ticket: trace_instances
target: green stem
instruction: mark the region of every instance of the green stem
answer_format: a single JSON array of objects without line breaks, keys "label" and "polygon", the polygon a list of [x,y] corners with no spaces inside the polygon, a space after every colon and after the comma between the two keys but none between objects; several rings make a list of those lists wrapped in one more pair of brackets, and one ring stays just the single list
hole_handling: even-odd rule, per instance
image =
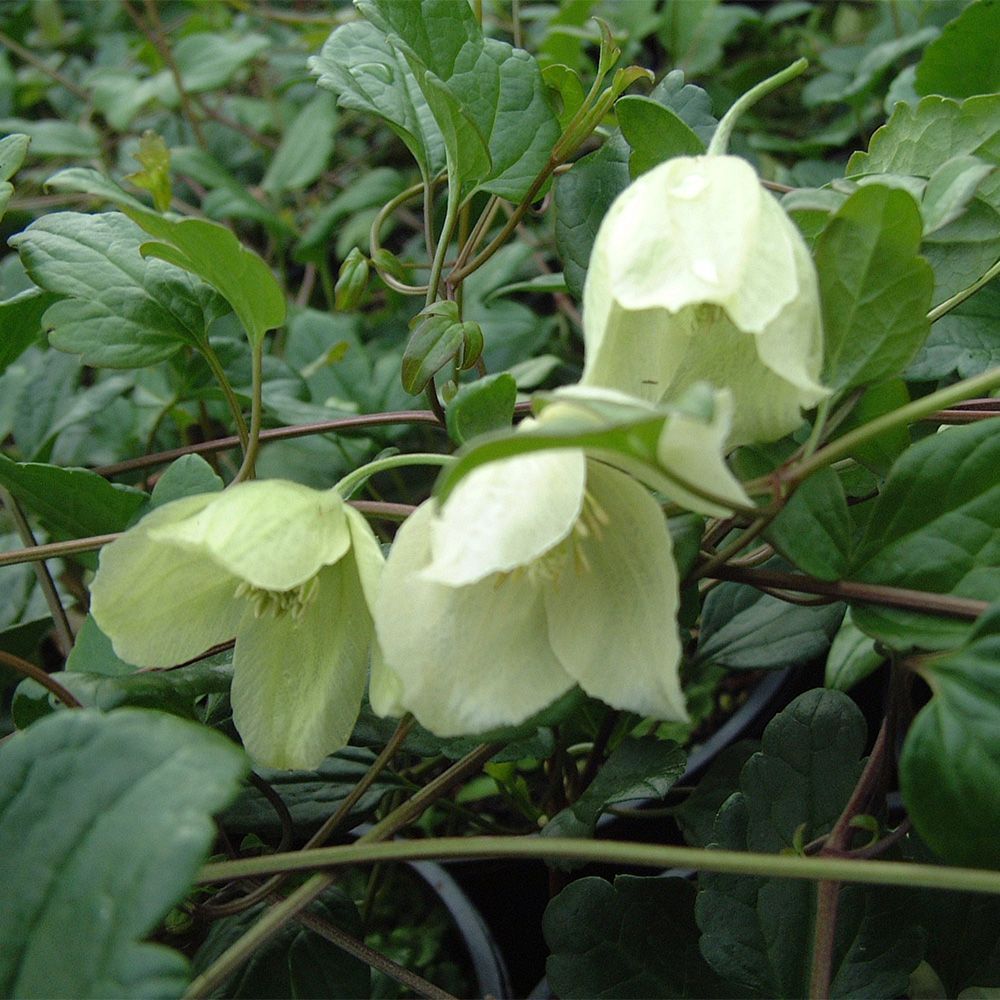
[{"label": "green stem", "polygon": [[841,459],[847,457],[860,446],[895,428],[917,422],[929,414],[946,408],[956,402],[990,392],[1000,386],[1000,366],[932,393],[871,421],[833,441],[807,459],[792,468],[786,478],[789,483],[798,485],[819,469],[824,468]]},{"label": "green stem", "polygon": [[730,138],[739,117],[749,108],[774,90],[800,75],[808,66],[808,60],[801,58],[784,69],[762,81],[741,96],[730,108],[719,123],[707,150],[708,155],[726,155]]},{"label": "green stem", "polygon": [[456,186],[449,177],[445,217],[432,260],[425,301],[425,305],[429,306],[437,299],[441,276],[445,260],[459,213],[459,198]]},{"label": "green stem", "polygon": [[1000,274],[1000,260],[998,260],[975,282],[942,302],[928,312],[928,320],[932,324],[965,301]]},{"label": "green stem", "polygon": [[230,486],[255,477],[255,464],[260,445],[260,438],[263,414],[262,393],[263,369],[263,340],[251,345],[252,377],[251,400],[251,420],[248,439],[243,462]]},{"label": "green stem", "polygon": [[[382,206],[372,222],[369,237],[369,254],[371,258],[381,249],[380,232],[386,220],[402,205],[419,195],[423,195],[425,200],[425,217],[427,210],[428,189],[430,185],[429,180],[427,184],[421,182],[406,189]],[[427,286],[407,285],[386,272],[379,271],[379,276],[387,285],[402,294],[414,295],[427,293]],[[425,225],[430,231],[431,221],[425,218]],[[330,299],[331,306],[334,300]]]},{"label": "green stem", "polygon": [[416,465],[447,466],[455,460],[453,456],[434,453],[414,453],[395,455],[373,461],[347,474],[332,488],[347,499],[371,476],[386,470]]},{"label": "green stem", "polygon": [[541,861],[568,860],[666,869],[676,867],[723,873],[817,881],[829,880],[876,885],[900,885],[924,888],[1000,894],[1000,871],[911,863],[745,852],[569,838],[517,837],[460,837],[379,842],[358,842],[354,844],[206,864],[198,875],[198,882],[217,882],[238,878],[384,861],[467,858],[527,858]]},{"label": "green stem", "polygon": [[249,440],[249,434],[245,419],[234,390],[217,355],[206,341],[200,350],[221,389],[232,414],[241,445],[245,455],[248,448]]}]

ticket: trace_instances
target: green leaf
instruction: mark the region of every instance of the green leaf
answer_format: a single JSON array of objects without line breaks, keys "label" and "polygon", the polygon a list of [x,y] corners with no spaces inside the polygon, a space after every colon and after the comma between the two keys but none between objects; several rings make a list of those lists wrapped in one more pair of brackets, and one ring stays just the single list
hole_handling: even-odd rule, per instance
[{"label": "green leaf", "polygon": [[464,339],[463,324],[459,321],[457,304],[453,301],[443,301],[434,303],[411,320],[412,332],[404,350],[401,370],[402,386],[413,396],[423,391],[436,373],[456,358],[462,350]]},{"label": "green leaf", "polygon": [[199,349],[207,340],[207,326],[226,311],[224,305],[207,285],[160,261],[145,261],[139,251],[143,232],[128,219],[117,212],[94,215],[64,212],[44,216],[9,241],[19,252],[28,275],[46,291],[66,298],[49,307],[43,318],[55,348],[81,355],[87,364],[122,368],[141,367],[162,361],[186,344]]},{"label": "green leaf", "polygon": [[284,292],[268,265],[256,253],[242,245],[232,231],[216,223],[194,218],[172,219],[126,207],[125,212],[149,234],[165,242],[146,242],[140,248],[143,257],[159,258],[196,275],[217,290],[228,302],[240,320],[252,344],[260,344],[267,331],[281,326],[285,323],[286,307]]},{"label": "green leaf", "polygon": [[994,280],[936,322],[924,346],[906,372],[907,378],[918,381],[931,381],[953,377],[968,378],[1000,365],[1000,339],[996,335],[1000,319],[1000,280]]},{"label": "green leaf", "polygon": [[187,35],[171,45],[172,55],[179,71],[185,90],[191,93],[196,93],[214,90],[226,85],[242,67],[270,46],[270,41],[262,35],[246,32],[230,35],[223,35],[215,31],[204,31]]},{"label": "green leaf", "polygon": [[509,373],[498,373],[461,386],[446,408],[447,429],[450,437],[458,446],[481,434],[511,427],[517,393],[516,380]]},{"label": "green leaf", "polygon": [[26,155],[30,141],[29,136],[20,133],[6,136],[0,140],[0,217],[2,217],[13,193],[13,185],[9,183],[10,177],[19,169]]},{"label": "green leaf", "polygon": [[650,93],[649,97],[677,115],[684,123],[688,125],[706,147],[709,143],[717,125],[717,120],[712,113],[712,103],[709,94],[702,88],[690,83],[685,83],[685,73],[679,69],[674,69],[666,74]]},{"label": "green leaf", "polygon": [[980,618],[964,645],[950,654],[921,660],[917,668],[932,689],[933,697],[917,716],[906,737],[900,763],[901,790],[909,813],[920,835],[942,859],[960,865],[994,868],[1000,866],[1000,845],[995,834],[1000,823],[1000,786],[995,778],[1000,770],[1000,744],[995,737],[1000,729],[1000,605],[995,605]]},{"label": "green leaf", "polygon": [[91,126],[55,119],[27,119],[11,117],[0,119],[0,133],[18,133],[27,134],[31,141],[30,150],[31,157],[70,157],[76,160],[98,158],[102,155],[97,131]]},{"label": "green leaf", "polygon": [[842,391],[899,374],[917,353],[929,331],[928,313],[935,279],[928,263],[918,256],[923,227],[918,206],[906,192],[871,184],[856,191],[835,214],[816,242],[815,256],[820,283],[825,341],[824,384]]},{"label": "green leaf", "polygon": [[996,166],[973,156],[958,156],[944,162],[930,177],[923,195],[922,206],[925,236],[943,228],[960,217],[968,206],[982,182],[996,170]]},{"label": "green leaf", "polygon": [[[816,606],[800,606],[782,601],[745,584],[726,582],[710,591],[704,602],[702,623],[696,656],[699,662],[710,660],[732,669],[775,669],[804,662],[826,653],[843,617],[844,605],[840,603]],[[764,567],[780,568],[769,562]]]},{"label": "green leaf", "polygon": [[322,174],[333,151],[337,116],[334,102],[328,94],[319,94],[305,105],[290,124],[261,181],[261,188],[273,196],[283,192],[300,190],[308,186]]},{"label": "green leaf", "polygon": [[140,139],[138,152],[133,155],[143,169],[128,175],[124,178],[135,186],[151,192],[157,211],[168,211],[172,198],[172,189],[170,173],[170,151],[162,137],[151,130],[146,130]]},{"label": "green leaf", "polygon": [[318,85],[337,93],[340,107],[380,117],[402,140],[416,161],[426,183],[445,167],[444,139],[427,103],[420,91],[414,74],[403,55],[376,26],[356,20],[339,27],[327,39],[320,54],[309,59],[309,70],[316,76]]},{"label": "green leaf", "polygon": [[851,521],[844,491],[839,478],[833,470],[827,468],[811,476],[797,489],[781,512],[765,532],[765,536],[781,554],[806,573],[824,580],[836,580],[843,577],[848,563],[851,544]]},{"label": "green leaf", "polygon": [[[848,577],[854,580],[992,601],[1000,599],[1000,486],[996,473],[1000,465],[1000,438],[993,420],[949,429],[918,442],[900,457],[876,503],[865,533],[855,551]],[[945,648],[962,639],[969,629],[968,622],[868,605],[854,606],[854,621],[866,632],[899,648],[922,646],[933,649]]]},{"label": "green leaf", "polygon": [[699,3],[691,3],[686,0],[668,0],[662,15],[659,37],[670,56],[670,61],[690,75],[701,74],[714,68],[722,58],[723,48],[745,21],[757,19],[758,15],[749,7],[737,4],[722,4],[717,0],[705,0]]},{"label": "green leaf", "polygon": [[691,792],[676,809],[674,816],[688,844],[698,847],[706,847],[713,841],[715,820],[718,811],[733,793],[739,790],[740,775],[748,759],[760,749],[760,742],[756,740],[741,740],[722,750],[712,761],[710,767]]},{"label": "green leaf", "polygon": [[74,645],[66,660],[65,671],[95,674],[114,677],[135,673],[136,667],[123,661],[115,654],[111,641],[101,630],[89,612],[75,638]]},{"label": "green leaf", "polygon": [[[262,946],[255,950],[251,959],[221,987],[226,998],[295,997],[353,998],[371,996],[371,971],[368,965],[314,931],[293,921],[286,924]],[[265,901],[238,914],[215,921],[193,960],[193,973],[202,973],[258,921],[269,905]],[[303,911],[357,938],[363,937],[361,918],[355,903],[336,887],[331,887]]]},{"label": "green leaf", "polygon": [[123,710],[107,715],[86,709],[56,713],[16,736],[0,750],[0,871],[7,901],[0,912],[0,991],[9,996],[180,997],[187,982],[187,963],[181,955],[161,945],[143,942],[175,903],[183,897],[216,836],[211,816],[229,801],[248,766],[242,753],[226,739],[202,727],[150,711]]},{"label": "green leaf", "polygon": [[46,180],[45,187],[50,190],[87,194],[105,202],[120,206],[127,205],[145,210],[147,206],[124,190],[109,178],[93,168],[73,167],[59,171]]},{"label": "green leaf", "polygon": [[1000,91],[1000,63],[997,59],[996,40],[1000,35],[1000,4],[995,0],[979,0],[968,5],[960,15],[946,26],[940,36],[928,46],[916,68],[915,87],[920,95],[935,94],[961,98]]},{"label": "green leaf", "polygon": [[556,814],[542,830],[543,836],[578,837],[593,837],[598,818],[609,807],[641,799],[662,799],[683,773],[686,765],[686,754],[676,743],[651,737],[626,739],[614,750],[589,786],[572,805]]},{"label": "green leaf", "polygon": [[615,105],[617,119],[622,132],[632,149],[629,161],[630,174],[633,179],[660,163],[676,156],[688,155],[692,156],[704,154],[705,145],[687,124],[674,112],[651,98],[634,95],[621,97]]},{"label": "green leaf", "polygon": [[577,998],[702,998],[726,996],[723,986],[698,952],[698,930],[693,918],[694,886],[683,878],[618,875],[612,884],[600,878],[586,877],[571,883],[550,902],[543,917],[543,930],[551,953],[545,964],[549,985],[557,996],[570,1000]]},{"label": "green leaf", "polygon": [[[741,772],[740,790],[724,803],[716,822],[716,842],[720,848],[776,853],[828,833],[847,802],[861,773],[867,728],[861,712],[845,694],[814,689],[800,696],[770,722],[764,733],[761,751],[750,758]],[[815,885],[801,881],[702,873],[696,909],[703,955],[729,985],[729,995],[793,999],[809,995],[809,974],[815,916]],[[908,976],[922,958],[922,936],[906,917],[904,893],[851,886],[841,890],[830,997],[896,996],[905,993]]]},{"label": "green leaf", "polygon": [[406,0],[359,0],[358,7],[364,16],[384,31],[388,40],[404,52],[444,138],[450,169],[458,174],[452,182],[461,185],[463,198],[479,189],[518,202],[548,162],[551,150],[561,134],[557,119],[548,104],[538,63],[525,51],[484,35],[471,7],[446,0],[422,0],[419,5]]},{"label": "green leaf", "polygon": [[70,469],[39,463],[18,463],[0,454],[0,483],[30,510],[53,532],[70,538],[105,534],[123,530],[146,500],[146,494],[132,488],[115,486],[93,472],[83,469]]},{"label": "green leaf", "polygon": [[225,487],[223,481],[205,459],[198,455],[190,454],[181,457],[171,463],[157,481],[150,496],[150,510],[180,498],[206,493],[219,492]]},{"label": "green leaf", "polygon": [[874,641],[854,624],[851,610],[848,609],[840,628],[833,640],[826,662],[824,683],[827,688],[846,692],[881,666],[886,657],[876,651]]},{"label": "green leaf", "polygon": [[[842,435],[910,402],[910,395],[905,382],[901,379],[891,379],[877,385],[868,387],[861,398],[837,429],[837,436]],[[898,427],[861,444],[851,451],[851,455],[856,461],[882,478],[887,476],[892,465],[911,444],[908,427]]]},{"label": "green leaf", "polygon": [[46,310],[57,300],[56,296],[37,288],[30,288],[0,303],[0,374],[28,348],[41,338],[42,331],[42,317]]}]

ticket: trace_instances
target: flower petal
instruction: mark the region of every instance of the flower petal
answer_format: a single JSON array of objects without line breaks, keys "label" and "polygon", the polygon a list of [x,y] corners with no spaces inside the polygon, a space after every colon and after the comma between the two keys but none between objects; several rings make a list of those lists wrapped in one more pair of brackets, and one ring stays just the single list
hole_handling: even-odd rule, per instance
[{"label": "flower petal", "polygon": [[662,512],[651,496],[628,476],[592,461],[588,466],[588,490],[607,516],[607,525],[579,542],[589,567],[575,572],[570,568],[545,591],[549,633],[553,647],[568,673],[590,694],[615,707],[666,720],[688,719],[678,674],[681,646],[677,631],[678,582],[670,538]]},{"label": "flower petal", "polygon": [[431,558],[424,574],[428,580],[455,586],[475,583],[497,572],[508,572],[533,561],[567,537],[580,512],[584,493],[585,459],[582,451],[568,449],[523,455],[481,465],[459,482],[430,526]]},{"label": "flower petal", "polygon": [[430,534],[436,512],[434,500],[419,507],[401,527],[388,558],[375,611],[376,636],[390,673],[387,685],[372,701],[376,710],[404,706],[427,728],[441,736],[480,732],[522,722],[574,686],[549,647],[543,602],[538,588],[526,577],[492,577],[467,586],[449,587],[429,580],[423,571],[430,560]]},{"label": "flower petal", "polygon": [[343,556],[350,544],[350,534],[344,512],[344,500],[334,491],[322,491],[285,480],[263,480],[242,483],[214,496],[213,502],[185,521],[159,530],[157,538],[196,550],[202,550],[234,576],[262,589],[281,591],[292,589],[313,577],[321,567],[333,564]]},{"label": "flower petal", "polygon": [[326,756],[343,747],[349,739],[359,711],[364,688],[372,629],[371,620],[354,560],[344,559],[318,573],[316,597],[297,621],[289,613],[277,618],[267,613],[256,619],[249,610],[239,629],[234,657],[234,675],[231,693],[234,723],[250,756],[265,766],[281,769],[314,769]]},{"label": "flower petal", "polygon": [[376,600],[385,561],[380,544],[367,521],[361,513],[349,505],[345,505],[344,509],[351,538],[351,554],[356,564],[364,595],[369,608],[373,607]]},{"label": "flower petal", "polygon": [[169,666],[197,656],[211,646],[234,637],[245,603],[235,598],[238,581],[203,554],[153,539],[158,531],[194,515],[213,500],[215,493],[179,499],[155,510],[101,552],[99,568],[91,587],[91,610],[100,628],[108,635],[118,656],[138,666]]}]

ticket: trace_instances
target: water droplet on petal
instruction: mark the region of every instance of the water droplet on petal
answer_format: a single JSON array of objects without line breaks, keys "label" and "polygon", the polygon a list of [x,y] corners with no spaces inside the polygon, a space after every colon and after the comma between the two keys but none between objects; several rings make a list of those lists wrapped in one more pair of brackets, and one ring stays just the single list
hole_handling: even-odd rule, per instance
[{"label": "water droplet on petal", "polygon": [[691,269],[693,274],[698,278],[706,283],[715,284],[719,284],[719,275],[714,261],[708,258],[694,258],[691,263]]},{"label": "water droplet on petal", "polygon": [[708,183],[707,179],[702,175],[693,173],[685,176],[670,190],[670,194],[675,197],[688,200],[695,198],[704,191]]}]

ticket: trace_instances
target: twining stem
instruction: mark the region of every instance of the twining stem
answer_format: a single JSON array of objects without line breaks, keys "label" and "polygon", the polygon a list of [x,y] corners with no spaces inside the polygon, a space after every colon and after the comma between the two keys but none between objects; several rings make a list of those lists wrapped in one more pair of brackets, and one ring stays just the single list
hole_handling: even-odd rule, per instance
[{"label": "twining stem", "polygon": [[720,121],[714,133],[707,150],[707,155],[722,155],[727,152],[730,138],[737,121],[745,111],[769,93],[800,75],[808,66],[808,60],[801,58],[784,69],[760,82],[736,100]]},{"label": "twining stem", "polygon": [[[44,560],[34,559],[34,570],[36,577],[52,616],[64,655],[68,655],[74,644],[74,634],[54,581]],[[29,523],[19,503],[9,491],[0,486],[0,501],[10,514],[22,543],[29,549],[38,547]]]},{"label": "twining stem", "polygon": [[[335,873],[321,872],[312,876],[284,900],[268,909],[257,922],[207,969],[192,981],[184,997],[189,1000],[210,995],[234,971],[250,958],[256,950],[285,924],[326,890],[334,881]],[[434,779],[419,792],[392,812],[358,840],[357,844],[370,844],[393,835],[420,815],[430,804],[472,773],[476,772],[500,747],[495,744],[478,747]],[[286,869],[272,871],[254,874],[278,874]],[[317,851],[330,850],[318,847]]]},{"label": "twining stem", "polygon": [[248,439],[242,464],[230,485],[255,478],[255,463],[259,451],[263,416],[262,390],[263,374],[263,339],[251,344],[252,385],[251,390],[251,420]]},{"label": "twining stem", "polygon": [[70,709],[84,707],[74,695],[42,669],[29,661],[0,649],[0,663],[4,664],[19,673],[35,681],[51,693]]},{"label": "twining stem", "polygon": [[969,286],[959,291],[928,312],[928,320],[932,324],[948,313],[974,294],[1000,274],[1000,260],[998,260],[976,281]]},{"label": "twining stem", "polygon": [[242,410],[231,383],[216,353],[206,341],[200,350],[208,365],[225,398],[231,412],[237,430],[237,434],[245,456],[249,446],[249,433]]},{"label": "twining stem", "polygon": [[819,469],[826,467],[843,458],[847,457],[860,446],[893,429],[919,421],[929,414],[947,408],[952,404],[971,397],[986,394],[1000,386],[1000,367],[996,367],[980,374],[929,394],[860,426],[826,445],[810,457],[792,467],[786,475],[786,483],[798,485]]},{"label": "twining stem", "polygon": [[458,217],[460,204],[459,194],[453,178],[449,177],[445,217],[432,260],[430,273],[427,286],[425,305],[429,306],[437,299],[444,262],[449,249]]},{"label": "twining stem", "polygon": [[455,460],[453,456],[436,453],[409,453],[390,456],[370,462],[344,476],[333,488],[347,500],[366,480],[380,472],[396,468],[419,465],[444,466],[452,464]]},{"label": "twining stem", "polygon": [[359,841],[354,844],[206,864],[198,875],[198,882],[213,882],[291,871],[308,871],[354,864],[425,859],[447,860],[457,858],[527,858],[542,861],[567,860],[646,867],[658,869],[677,867],[714,872],[818,881],[831,880],[876,885],[893,885],[994,894],[1000,894],[1000,871],[904,862],[894,862],[834,857],[788,855],[668,846],[632,842],[532,836],[510,837],[483,836],[401,840],[383,842]]},{"label": "twining stem", "polygon": [[[406,189],[382,206],[373,220],[369,236],[369,252],[372,257],[381,249],[380,231],[386,220],[403,204],[421,194],[424,196],[425,226],[428,231],[428,237],[433,245],[432,223],[427,214],[430,195],[433,185],[428,181],[415,184]],[[403,294],[425,294],[429,286],[413,286],[400,281],[387,273],[380,272],[380,278],[391,288]],[[333,299],[328,297],[331,304]]]}]

